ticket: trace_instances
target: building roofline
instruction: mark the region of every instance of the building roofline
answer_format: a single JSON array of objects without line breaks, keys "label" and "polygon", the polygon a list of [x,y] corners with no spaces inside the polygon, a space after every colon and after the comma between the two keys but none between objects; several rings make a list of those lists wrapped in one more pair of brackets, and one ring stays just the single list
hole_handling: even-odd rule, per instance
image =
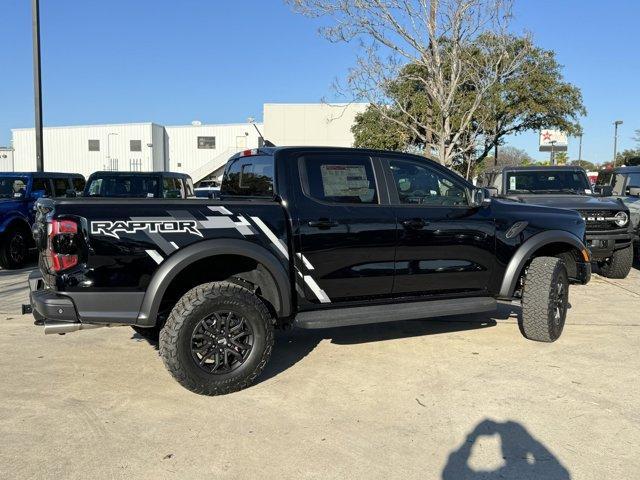
[{"label": "building roofline", "polygon": [[[47,126],[43,127],[43,130],[59,129],[70,128],[84,128],[107,127],[113,127],[134,126],[147,125],[164,126],[153,122],[132,122],[130,123],[124,123],[102,124],[71,125],[51,126]],[[34,127],[26,127],[22,128],[12,128],[11,131],[23,131],[34,130]]]},{"label": "building roofline", "polygon": [[176,125],[165,125],[164,128],[191,128],[212,127],[236,126],[251,126],[254,124],[258,126],[263,126],[265,122],[256,122],[252,123],[242,122],[237,123],[233,123],[215,124],[214,123],[208,124],[194,125],[190,124]]}]

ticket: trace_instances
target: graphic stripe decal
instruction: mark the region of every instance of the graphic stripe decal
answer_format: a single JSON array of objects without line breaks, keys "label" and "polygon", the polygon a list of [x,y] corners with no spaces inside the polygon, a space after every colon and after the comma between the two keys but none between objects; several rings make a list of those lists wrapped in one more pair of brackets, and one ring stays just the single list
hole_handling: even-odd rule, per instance
[{"label": "graphic stripe decal", "polygon": [[308,270],[314,270],[314,268],[313,266],[303,254],[299,253],[297,253],[297,256],[301,259],[305,266]]},{"label": "graphic stripe decal", "polygon": [[321,303],[330,303],[331,301],[324,291],[320,287],[311,276],[303,275],[303,279],[307,285],[316,296]]},{"label": "graphic stripe decal", "polygon": [[171,241],[172,242],[169,242],[172,247],[174,247],[174,249],[178,250],[179,248],[177,244],[175,242]]},{"label": "graphic stripe decal", "polygon": [[274,245],[283,255],[287,259],[289,259],[289,255],[287,249],[280,240],[264,223],[259,217],[250,217],[260,229],[271,241]]},{"label": "graphic stripe decal", "polygon": [[163,262],[164,258],[155,250],[145,250],[148,255],[158,264],[160,264]]}]

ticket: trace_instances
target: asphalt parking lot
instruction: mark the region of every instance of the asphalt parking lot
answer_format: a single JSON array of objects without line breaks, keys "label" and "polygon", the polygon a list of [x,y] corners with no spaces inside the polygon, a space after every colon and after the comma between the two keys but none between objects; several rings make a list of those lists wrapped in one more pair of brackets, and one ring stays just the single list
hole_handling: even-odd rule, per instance
[{"label": "asphalt parking lot", "polygon": [[280,332],[271,362],[256,386],[225,397],[205,397],[192,394],[178,385],[165,370],[155,347],[126,327],[85,331],[64,336],[47,336],[18,310],[27,299],[26,270],[0,274],[0,479],[163,478],[271,478],[572,479],[640,478],[640,381],[640,271],[636,267],[627,279],[614,281],[595,276],[588,286],[571,288],[571,308],[563,336],[554,345],[528,342],[519,334],[515,311],[503,306],[497,315],[385,324],[320,331]]}]

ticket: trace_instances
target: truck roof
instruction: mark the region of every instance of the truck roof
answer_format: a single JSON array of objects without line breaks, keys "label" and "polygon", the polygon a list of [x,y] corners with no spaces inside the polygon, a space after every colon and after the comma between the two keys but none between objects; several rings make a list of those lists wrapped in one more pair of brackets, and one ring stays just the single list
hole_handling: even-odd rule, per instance
[{"label": "truck roof", "polygon": [[81,174],[77,173],[61,172],[0,172],[0,176],[30,176],[34,178],[46,178],[63,176],[80,177],[84,178]]},{"label": "truck roof", "polygon": [[191,178],[188,174],[176,172],[158,171],[150,171],[146,172],[138,171],[130,172],[132,171],[96,171],[91,174],[89,178],[97,176],[124,176],[128,177],[145,176],[157,175],[160,176],[168,176],[182,178]]},{"label": "truck roof", "polygon": [[303,150],[311,152],[321,152],[325,151],[332,152],[358,153],[373,154],[390,154],[412,156],[437,162],[436,158],[421,155],[408,153],[404,152],[365,148],[326,146],[281,146],[279,147],[262,147],[251,149],[247,149],[237,153],[230,157],[229,160],[250,155],[273,155],[277,152],[291,150]]},{"label": "truck roof", "polygon": [[585,171],[584,168],[578,166],[562,165],[557,165],[553,166],[549,165],[530,165],[528,166],[511,166],[495,167],[486,171],[492,173],[496,172],[511,171],[533,171],[556,170],[576,170]]}]

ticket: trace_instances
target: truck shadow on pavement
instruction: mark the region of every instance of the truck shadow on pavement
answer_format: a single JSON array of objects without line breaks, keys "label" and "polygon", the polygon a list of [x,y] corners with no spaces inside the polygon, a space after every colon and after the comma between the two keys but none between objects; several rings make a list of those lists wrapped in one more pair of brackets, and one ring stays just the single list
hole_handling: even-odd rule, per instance
[{"label": "truck shadow on pavement", "polygon": [[[311,353],[322,340],[329,339],[332,343],[340,345],[351,345],[397,339],[475,330],[493,327],[497,324],[496,320],[515,320],[514,315],[519,316],[519,308],[501,304],[497,311],[460,316],[443,317],[439,319],[423,319],[391,322],[313,330],[295,329],[282,331],[276,330],[272,355],[263,372],[256,380],[255,385],[274,377],[292,367]],[[158,351],[158,342],[143,337],[137,333],[133,333],[131,340],[148,342]]]},{"label": "truck shadow on pavement", "polygon": [[496,319],[501,320],[509,319],[514,314],[514,308],[510,306],[500,305],[497,312],[461,316],[445,317],[434,319],[412,320],[313,330],[296,329],[276,332],[272,356],[265,369],[256,381],[256,384],[267,380],[287,370],[310,354],[322,340],[330,340],[333,344],[344,345],[351,345],[397,339],[475,330],[493,327],[497,324]]},{"label": "truck shadow on pavement", "polygon": [[[502,479],[535,480],[539,479],[552,480],[567,480],[571,478],[570,473],[550,451],[527,431],[525,427],[515,421],[497,422],[486,418],[480,423],[468,434],[460,447],[449,455],[447,463],[443,470],[442,475],[442,480],[485,480]],[[500,465],[489,470],[475,468],[469,463],[473,456],[480,456],[485,462],[488,458],[483,439],[499,436],[501,451]],[[472,462],[476,464],[483,462]]]}]

